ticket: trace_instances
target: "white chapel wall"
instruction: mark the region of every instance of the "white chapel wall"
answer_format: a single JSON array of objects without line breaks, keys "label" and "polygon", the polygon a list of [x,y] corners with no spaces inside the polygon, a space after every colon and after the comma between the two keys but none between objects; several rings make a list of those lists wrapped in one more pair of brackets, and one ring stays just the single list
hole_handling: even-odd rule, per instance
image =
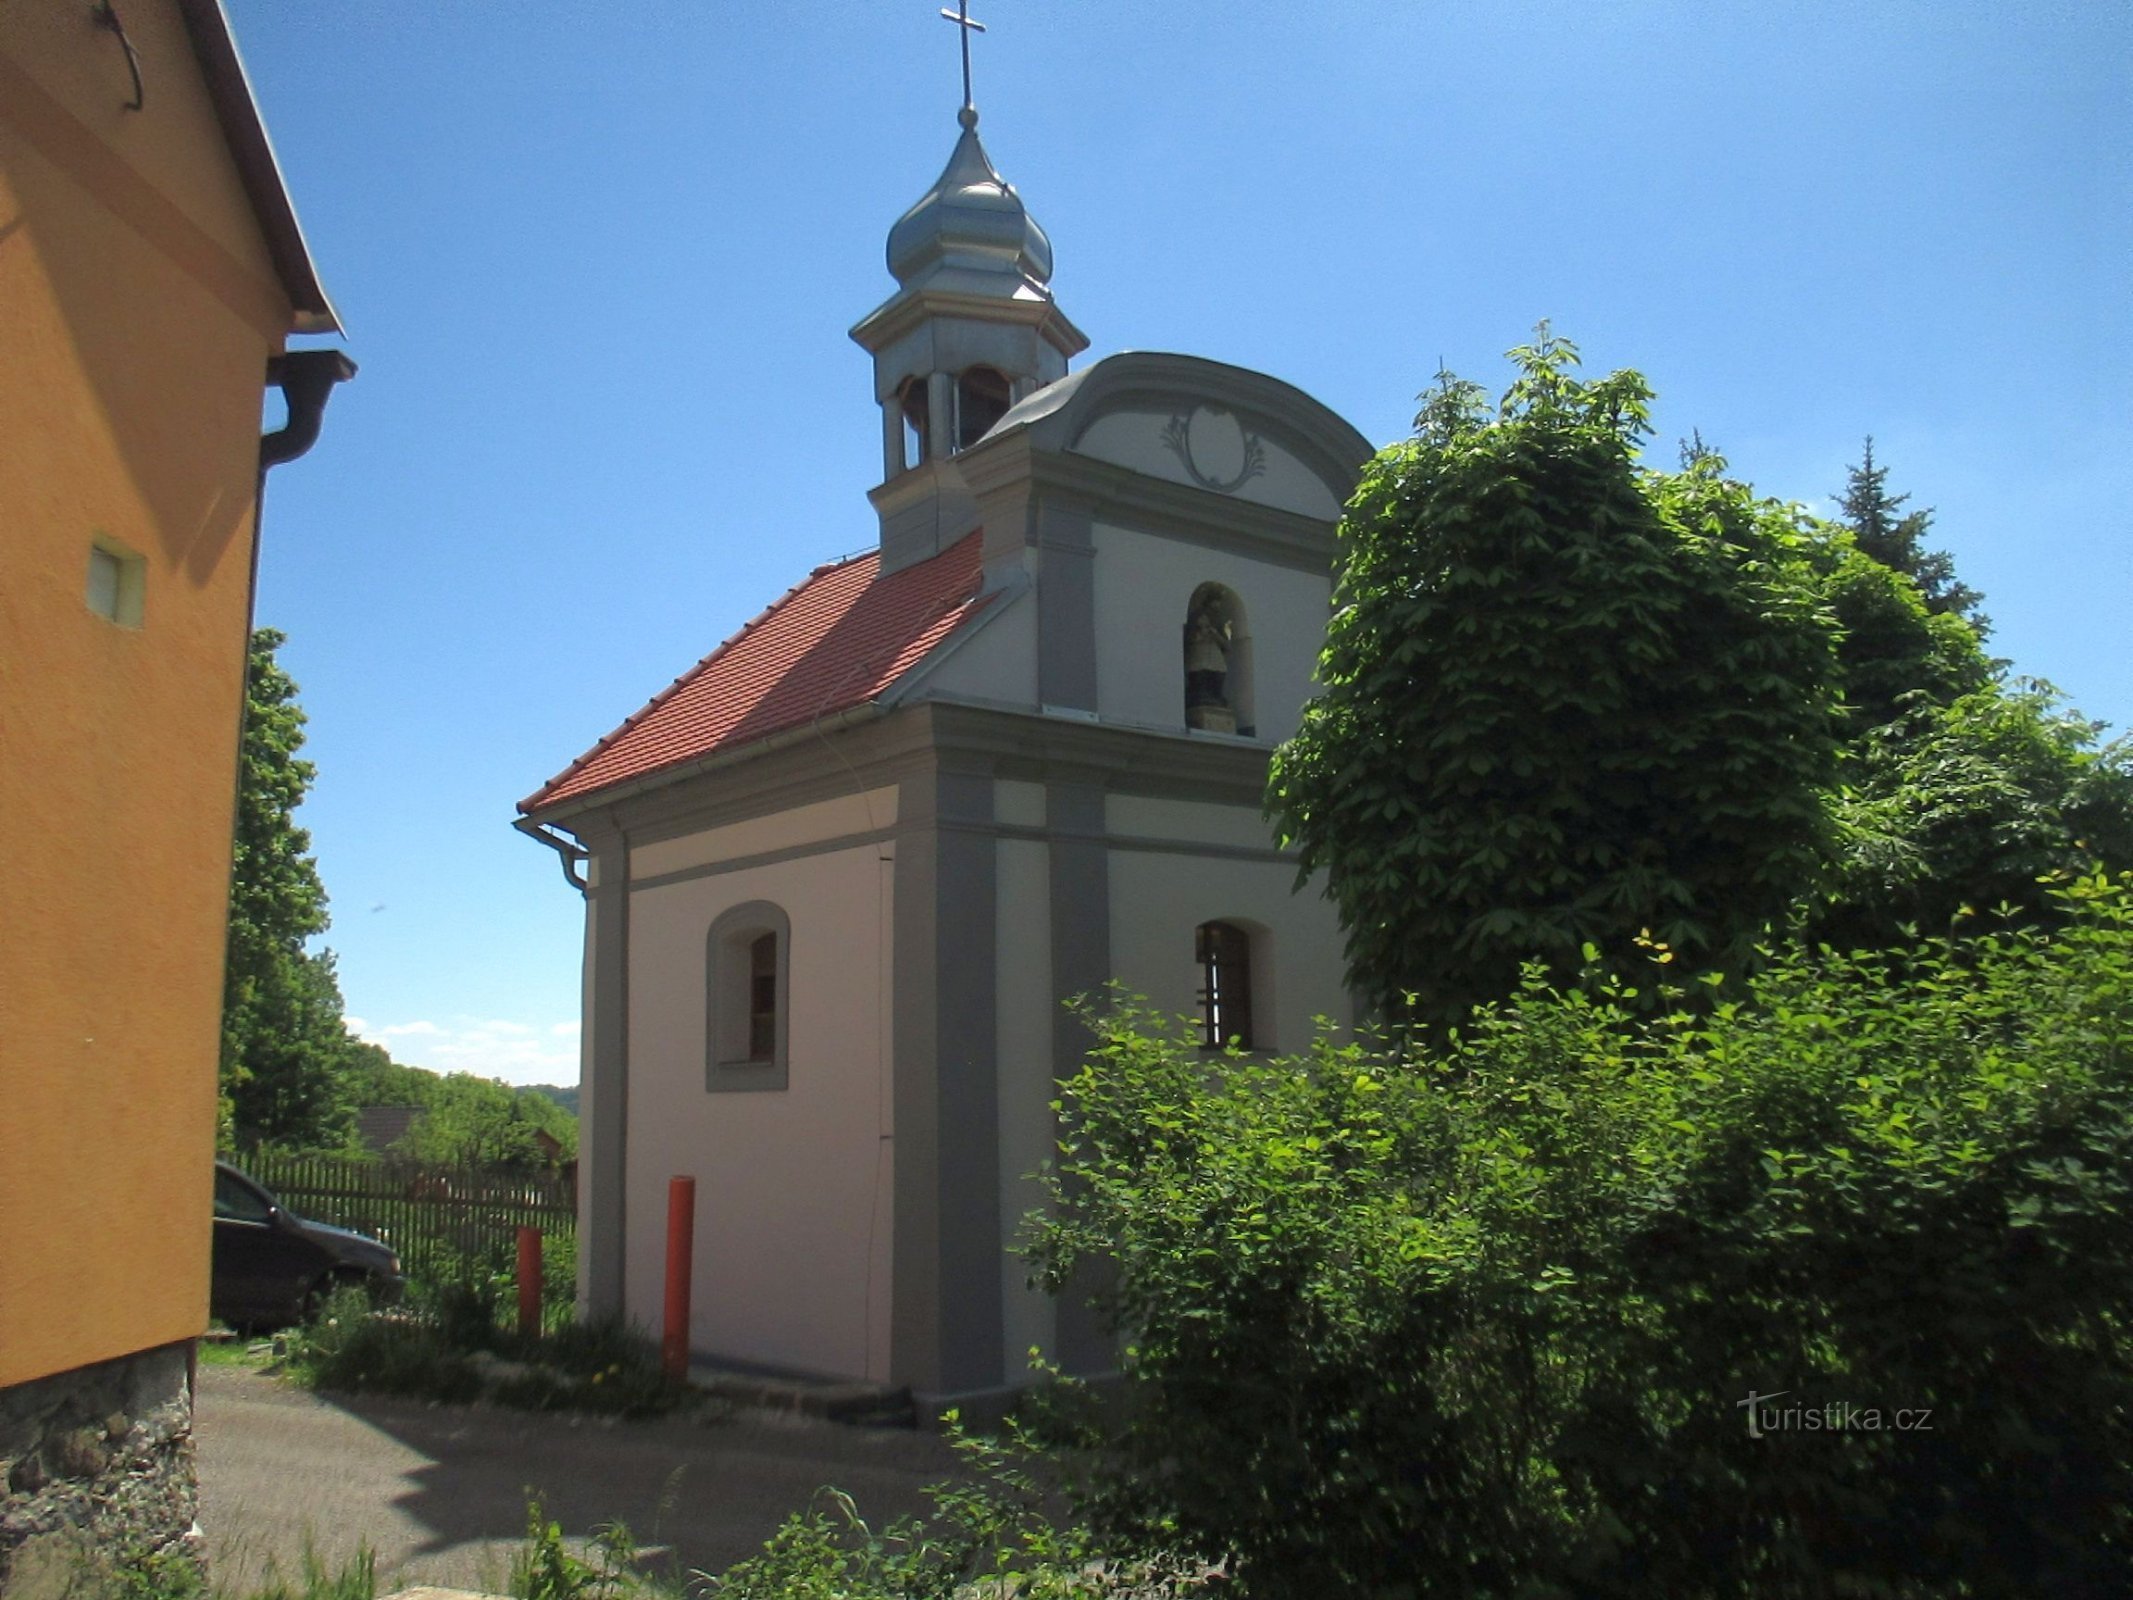
[{"label": "white chapel wall", "polygon": [[992,603],[1002,608],[999,615],[981,618],[974,631],[925,676],[924,691],[970,700],[992,702],[1033,709],[1037,703],[1036,609],[1033,593],[1026,591]]},{"label": "white chapel wall", "polygon": [[629,853],[633,881],[710,864],[740,859],[892,827],[897,820],[899,791],[894,784],[687,834],[678,838],[637,846]]},{"label": "white chapel wall", "polygon": [[1171,729],[1184,728],[1183,630],[1192,594],[1204,582],[1222,583],[1241,599],[1250,636],[1254,723],[1258,740],[1277,742],[1295,733],[1303,703],[1315,689],[1314,675],[1328,616],[1331,583],[1327,577],[1258,561],[1235,553],[1101,523],[1094,528],[1094,572],[1099,715],[1108,721]]},{"label": "white chapel wall", "polygon": [[[697,1181],[691,1343],[695,1350],[840,1377],[888,1377],[892,1156],[888,1131],[893,862],[885,845],[871,844],[638,890],[632,897],[630,937],[626,1291],[628,1313],[649,1328],[660,1324],[668,1179],[686,1173]],[[774,902],[791,920],[787,1089],[706,1091],[706,938],[722,911],[753,899]]]},{"label": "white chapel wall", "polygon": [[[1296,869],[1285,861],[1251,860],[1199,852],[1115,847],[1109,853],[1110,937],[1113,970],[1122,983],[1151,1002],[1163,1017],[1196,1016],[1199,975],[1193,945],[1196,927],[1212,919],[1240,923],[1252,929],[1255,1042],[1261,1050],[1300,1051],[1311,1042],[1314,1016],[1327,1015],[1344,1028],[1352,1023],[1337,915],[1331,903],[1309,886],[1292,894]],[[1139,833],[1148,820],[1141,809],[1153,804],[1179,808],[1173,819],[1183,823],[1194,809],[1203,814],[1201,839],[1214,839],[1259,819],[1244,808],[1176,802],[1132,801],[1113,796],[1113,834]]]}]

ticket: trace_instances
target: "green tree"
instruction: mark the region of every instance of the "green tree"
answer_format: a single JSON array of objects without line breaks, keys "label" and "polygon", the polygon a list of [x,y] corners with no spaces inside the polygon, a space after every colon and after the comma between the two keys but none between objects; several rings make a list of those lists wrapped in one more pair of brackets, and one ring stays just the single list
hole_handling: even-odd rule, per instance
[{"label": "green tree", "polygon": [[1922,705],[1946,706],[1993,683],[1995,668],[1972,625],[1952,612],[1932,610],[1915,579],[1869,554],[1855,535],[1842,525],[1824,525],[1817,530],[1817,566],[1822,570],[1827,602],[1840,627],[1838,654],[1844,698],[1843,735],[1848,748]]},{"label": "green tree", "polygon": [[470,1074],[456,1073],[436,1078],[425,1112],[410,1134],[411,1152],[424,1159],[484,1165],[540,1166],[547,1160],[536,1134],[544,1131],[560,1143],[562,1159],[576,1154],[576,1120],[544,1096]]},{"label": "green tree", "polygon": [[1424,405],[1414,438],[1385,450],[1367,468],[1343,521],[1335,607],[1319,669],[1323,689],[1274,760],[1267,809],[1308,870],[1324,868],[1344,923],[1351,980],[1388,1012],[1413,995],[1421,1018],[1443,1022],[1513,989],[1525,960],[1575,971],[1588,944],[1618,959],[1645,929],[1700,968],[1737,969],[1818,873],[1827,850],[1836,748],[1834,630],[1800,517],[1725,477],[1723,460],[1702,448],[1675,474],[1640,468],[1650,390],[1634,371],[1582,382],[1574,348],[1542,328],[1534,345],[1511,352],[1520,372],[1492,416],[1475,386],[1444,377]]},{"label": "green tree", "polygon": [[1977,609],[1983,595],[1957,579],[1952,559],[1946,552],[1927,550],[1924,543],[1932,521],[1931,509],[1902,512],[1910,497],[1887,492],[1887,468],[1875,464],[1872,436],[1865,439],[1861,464],[1848,469],[1846,488],[1838,498],[1843,521],[1868,556],[1916,581],[1929,612],[1964,617],[1981,635],[1989,630],[1989,622]]},{"label": "green tree", "polygon": [[536,1134],[547,1133],[560,1145],[559,1160],[576,1155],[576,1116],[542,1092],[464,1073],[443,1075],[393,1061],[384,1049],[364,1041],[354,1044],[350,1090],[358,1104],[419,1106],[423,1113],[405,1141],[407,1153],[425,1160],[483,1165],[541,1166],[549,1160]]},{"label": "green tree", "polygon": [[2052,687],[2032,680],[1993,681],[1945,703],[1922,693],[1899,719],[1861,732],[1848,749],[1839,813],[1843,844],[1836,873],[1806,914],[1803,930],[1809,940],[1842,948],[1889,948],[1917,932],[1945,935],[1970,915],[2006,914],[2023,921],[2051,920],[2049,884],[2100,867],[2112,872],[2133,869],[2133,752],[2123,740],[2105,745],[2099,725],[2066,707]]},{"label": "green tree", "polygon": [[1809,939],[1843,948],[1886,948],[1905,941],[1911,930],[1946,934],[1964,915],[2006,909],[2026,921],[2054,915],[2041,880],[2133,867],[2133,751],[2101,740],[2102,727],[2072,711],[2048,685],[2009,677],[1983,648],[1976,592],[1958,580],[1949,556],[1922,549],[1929,513],[1898,514],[1906,497],[1889,495],[1870,440],[1844,498],[1845,524],[1828,527],[1820,546],[1829,602],[1840,623],[1846,721],[1838,810],[1841,845],[1831,880],[1805,906],[1802,929]]},{"label": "green tree", "polygon": [[253,634],[248,665],[246,718],[241,748],[225,975],[221,1076],[226,1130],[237,1138],[291,1144],[334,1144],[346,1136],[352,1109],[346,1082],[350,1046],[331,952],[307,953],[305,942],[328,927],[327,901],[306,832],[293,821],[316,772],[300,755],[305,720],[296,685],[275,659],[285,636],[263,628]]}]

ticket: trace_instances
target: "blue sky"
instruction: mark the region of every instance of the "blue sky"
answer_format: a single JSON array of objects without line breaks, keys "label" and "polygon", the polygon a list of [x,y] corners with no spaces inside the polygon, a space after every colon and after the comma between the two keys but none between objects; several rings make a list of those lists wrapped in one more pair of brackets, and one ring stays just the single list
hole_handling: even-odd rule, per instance
[{"label": "blue sky", "polygon": [[[1589,368],[1639,367],[1656,386],[1659,455],[1695,427],[1764,492],[1825,507],[1867,432],[1996,620],[1995,648],[2113,725],[2133,724],[2133,662],[2123,621],[2133,589],[2133,9],[2119,4],[1620,4],[983,0],[975,79],[987,148],[1054,239],[1057,297],[1094,349],[1180,349],[1267,371],[1308,389],[1381,444],[1401,435],[1438,361],[1493,387],[1539,317],[1582,345]],[[931,0],[657,6],[226,0],[359,377],[335,397],[320,447],[271,479],[257,619],[287,632],[320,779],[307,807],[351,1015],[406,1062],[530,1081],[575,1081],[581,905],[547,853],[510,829],[515,803],[818,562],[869,545],[880,436],[867,359],[845,331],[886,296],[885,233],[946,161],[960,92],[954,33]]]}]

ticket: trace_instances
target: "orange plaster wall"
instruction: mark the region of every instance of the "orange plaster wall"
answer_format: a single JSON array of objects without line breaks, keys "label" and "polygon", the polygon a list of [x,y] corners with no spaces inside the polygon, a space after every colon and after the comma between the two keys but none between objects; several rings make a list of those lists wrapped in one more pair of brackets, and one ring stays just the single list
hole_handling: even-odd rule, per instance
[{"label": "orange plaster wall", "polygon": [[[131,88],[114,38],[76,25],[87,6],[0,5],[0,701],[0,815],[10,847],[0,925],[0,1386],[193,1336],[206,1326],[217,1048],[236,739],[246,641],[264,363],[278,349],[291,312],[240,192],[172,0],[125,6],[149,82],[144,112],[118,112]],[[144,624],[126,629],[87,609],[90,542],[101,534],[146,558]]]}]

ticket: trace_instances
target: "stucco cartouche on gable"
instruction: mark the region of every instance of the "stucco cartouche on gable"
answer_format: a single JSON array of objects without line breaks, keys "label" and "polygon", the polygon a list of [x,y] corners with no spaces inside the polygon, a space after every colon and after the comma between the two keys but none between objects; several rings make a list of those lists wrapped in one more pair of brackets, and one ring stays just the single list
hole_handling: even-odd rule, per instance
[{"label": "stucco cartouche on gable", "polygon": [[[967,111],[956,155],[891,241],[898,292],[853,332],[873,355],[884,446],[880,575],[927,572],[977,531],[980,595],[956,626],[878,692],[768,737],[672,751],[615,784],[525,804],[528,825],[570,833],[589,854],[582,1292],[589,1307],[657,1320],[666,1180],[690,1172],[699,1184],[692,1347],[706,1359],[906,1385],[935,1403],[1001,1394],[1024,1380],[1032,1346],[1072,1371],[1103,1371],[1115,1352],[1083,1296],[1036,1293],[1013,1247],[1053,1137],[1050,1101],[1089,1043],[1070,1001],[1117,980],[1173,1013],[1195,1009],[1194,929],[1219,918],[1250,931],[1256,1031],[1262,1048],[1301,1048],[1317,1016],[1349,1016],[1335,913],[1275,845],[1259,812],[1271,743],[1292,730],[1308,691],[1329,605],[1334,519],[1369,446],[1335,415],[1279,380],[1190,356],[1121,354],[1065,376],[1084,339],[1049,300],[1050,243],[989,164]],[[789,916],[791,1024],[787,1088],[758,1094],[705,1092],[707,928],[744,901],[773,902]],[[1254,702],[1248,737],[1187,729],[1181,644],[1189,603],[1203,584],[1223,585],[1242,612]],[[938,428],[973,361],[1010,378],[1016,401],[981,440],[953,447]],[[936,424],[922,460],[903,455],[906,400]]]}]

